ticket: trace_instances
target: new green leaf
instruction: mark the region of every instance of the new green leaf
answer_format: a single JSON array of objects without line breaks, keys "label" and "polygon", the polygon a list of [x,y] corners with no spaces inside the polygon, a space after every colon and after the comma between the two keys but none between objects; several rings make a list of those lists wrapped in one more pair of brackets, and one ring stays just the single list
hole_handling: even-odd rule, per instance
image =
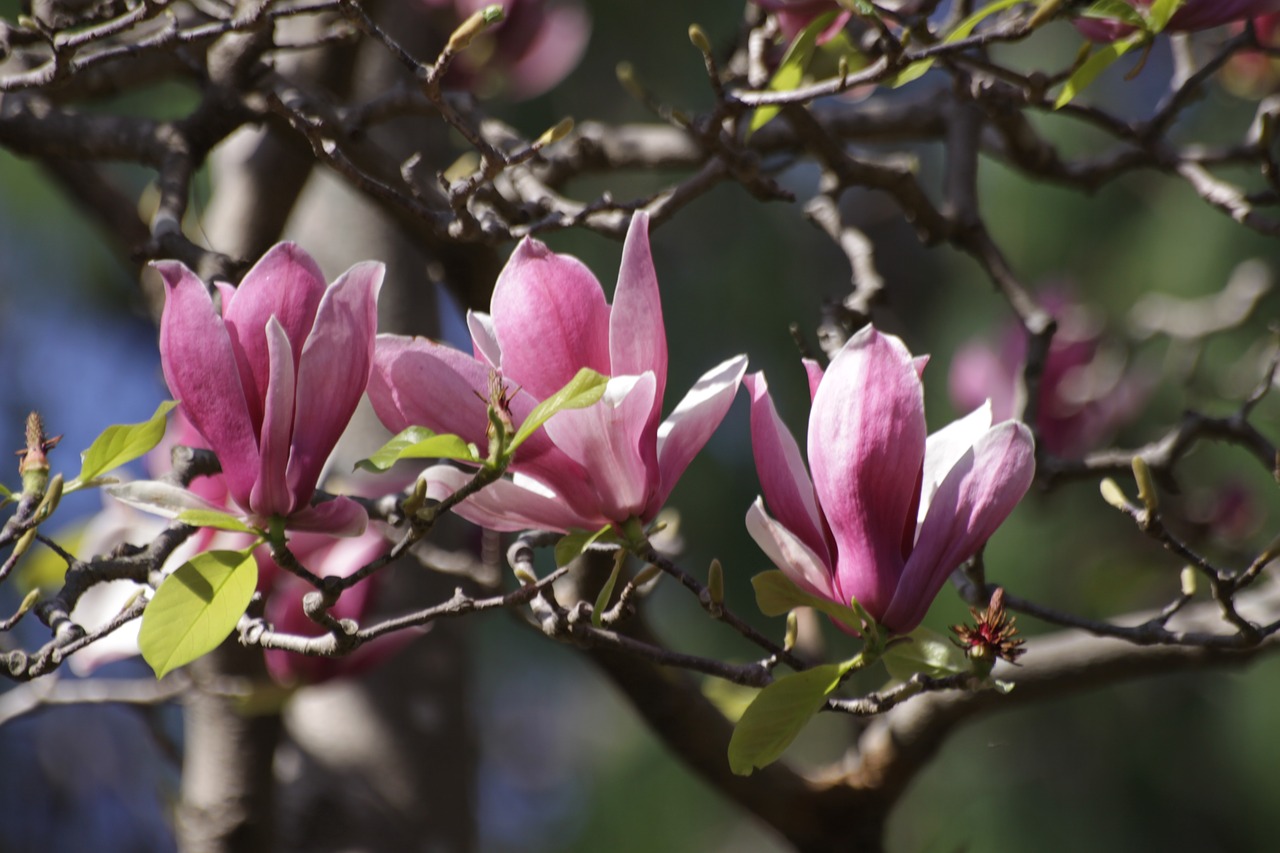
[{"label": "new green leaf", "polygon": [[[815,48],[818,36],[833,22],[836,12],[830,12],[816,18],[795,37],[788,49],[778,69],[767,85],[766,90],[776,92],[791,91],[798,87],[802,81],[807,70]],[[753,113],[748,129],[748,137],[765,125],[778,115],[780,107],[772,105],[759,106]]]},{"label": "new green leaf", "polygon": [[855,660],[824,665],[779,678],[762,690],[747,708],[735,728],[728,747],[728,757],[732,773],[746,775],[777,760],[809,721],[823,706],[827,697],[837,688],[844,677],[855,665]]},{"label": "new green leaf", "polygon": [[922,673],[930,677],[938,677],[969,672],[973,670],[964,653],[953,643],[946,638],[924,627],[918,627],[908,635],[907,641],[894,641],[883,654],[882,659],[891,677],[904,682],[917,673]]},{"label": "new green leaf", "polygon": [[[943,40],[943,44],[953,43],[968,37],[981,22],[990,15],[1011,7],[1024,0],[998,0],[975,12],[965,19],[950,33]],[[922,76],[931,68],[934,61],[931,57],[913,63],[899,73],[892,83],[893,88],[899,87]]]},{"label": "new green leaf", "polygon": [[82,467],[80,473],[66,488],[68,492],[83,487],[96,477],[140,457],[158,445],[164,434],[166,414],[178,404],[172,401],[162,402],[150,419],[141,423],[108,426],[82,454]]},{"label": "new green leaf", "polygon": [[1089,85],[1107,68],[1135,46],[1141,43],[1148,36],[1142,32],[1138,32],[1125,38],[1104,46],[1094,53],[1071,74],[1054,104],[1054,109],[1059,109],[1067,104]]},{"label": "new green leaf", "polygon": [[561,568],[578,557],[588,548],[611,530],[611,525],[606,525],[595,531],[573,530],[561,537],[554,549],[556,565]]},{"label": "new green leaf", "polygon": [[141,653],[158,678],[216,648],[232,631],[251,600],[257,581],[257,566],[251,552],[212,551],[199,554],[164,580],[143,613],[138,642]]},{"label": "new green leaf", "polygon": [[425,427],[411,426],[400,432],[371,456],[358,462],[355,466],[374,473],[383,473],[401,459],[435,458],[457,459],[474,462],[479,460],[476,448],[459,437],[451,434],[437,434]]},{"label": "new green leaf", "polygon": [[255,534],[260,532],[247,524],[240,518],[230,513],[207,509],[186,509],[178,513],[176,520],[195,527],[204,527],[243,533]]},{"label": "new green leaf", "polygon": [[813,595],[801,589],[781,570],[770,570],[752,577],[752,584],[756,594],[757,604],[762,613],[767,616],[781,616],[798,607],[806,606],[818,610],[860,633],[864,630],[862,621],[853,609]]},{"label": "new green leaf", "polygon": [[608,378],[589,368],[584,367],[562,388],[535,406],[521,425],[508,448],[508,453],[512,453],[553,415],[563,410],[585,408],[599,401],[603,395],[608,383]]}]

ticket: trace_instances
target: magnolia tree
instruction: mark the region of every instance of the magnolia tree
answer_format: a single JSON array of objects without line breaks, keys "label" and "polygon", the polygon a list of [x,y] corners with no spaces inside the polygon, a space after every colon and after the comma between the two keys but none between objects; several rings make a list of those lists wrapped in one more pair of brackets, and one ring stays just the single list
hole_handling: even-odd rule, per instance
[{"label": "magnolia tree", "polygon": [[[570,836],[538,837],[539,810],[485,791],[481,742],[517,752],[548,737],[532,711],[505,740],[471,715],[471,638],[503,612],[496,658],[533,672],[528,646],[564,647],[591,662],[672,756],[754,827],[713,843],[702,826],[681,829],[687,849],[879,850],[927,843],[889,822],[927,821],[929,802],[904,796],[963,722],[1157,674],[1245,663],[1277,646],[1280,606],[1273,576],[1276,348],[1262,309],[1280,202],[1273,0],[979,1],[762,0],[705,10],[524,0],[503,3],[351,0],[38,0],[4,22],[0,145],[34,163],[103,234],[138,283],[131,298],[154,318],[168,402],[136,423],[108,425],[71,466],[54,424],[33,413],[4,502],[3,724],[56,704],[181,705],[181,781],[171,795],[171,844],[189,850],[472,849],[478,835],[496,849],[569,849]],[[1157,241],[1175,256],[1265,257],[1190,283],[1149,251],[1122,273],[1123,233],[1094,228],[1055,262],[1036,261],[1027,229],[1064,233],[1072,214],[1027,202],[1051,186],[1105,224],[1120,191],[1161,207],[1165,184],[1186,194]],[[104,507],[83,531],[69,524],[63,496],[100,488]],[[642,850],[672,845],[638,791]],[[622,240],[616,283],[570,253],[609,258],[606,237]],[[1248,236],[1222,252],[1194,218]],[[102,758],[61,753],[67,775]],[[620,724],[606,714],[575,725],[607,732]],[[670,83],[671,64],[692,70],[691,82]],[[515,823],[504,843],[487,826]],[[1103,319],[1130,308],[1127,328]]]}]

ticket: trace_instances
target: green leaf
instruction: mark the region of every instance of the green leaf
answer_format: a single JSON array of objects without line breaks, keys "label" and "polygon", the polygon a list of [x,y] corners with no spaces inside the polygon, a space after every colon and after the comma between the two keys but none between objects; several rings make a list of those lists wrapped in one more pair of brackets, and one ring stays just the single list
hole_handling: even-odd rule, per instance
[{"label": "green leaf", "polygon": [[11,490],[6,487],[2,484],[0,484],[0,498],[7,500],[11,498],[13,494]]},{"label": "green leaf", "polygon": [[607,607],[626,559],[626,552],[620,550],[615,559],[613,568],[610,575],[597,596],[592,613],[592,623],[594,627],[601,627],[603,614]]},{"label": "green leaf", "polygon": [[261,532],[247,524],[240,518],[230,513],[204,509],[186,509],[178,513],[176,520],[197,527],[204,527],[243,533],[256,534]]},{"label": "green leaf", "polygon": [[563,536],[557,543],[554,550],[557,567],[563,567],[583,553],[590,546],[611,530],[611,525],[606,525],[595,531],[573,530]]},{"label": "green leaf", "polygon": [[860,634],[864,628],[861,620],[853,608],[844,606],[826,599],[815,596],[800,588],[780,570],[770,570],[752,577],[752,584],[756,593],[757,605],[765,616],[781,616],[798,607],[812,607],[846,625]]},{"label": "green leaf", "polygon": [[1151,32],[1158,33],[1164,30],[1171,18],[1187,0],[1155,0],[1148,9],[1147,14],[1148,26]]},{"label": "green leaf", "polygon": [[1054,109],[1059,109],[1067,104],[1096,79],[1103,71],[1131,49],[1147,38],[1147,33],[1137,32],[1130,36],[1102,47],[1094,53],[1071,74],[1054,104]]},{"label": "green leaf", "polygon": [[931,677],[942,677],[955,674],[970,672],[972,668],[963,652],[945,637],[922,626],[909,633],[907,642],[898,640],[891,644],[881,657],[891,677],[899,681],[905,681],[918,672]]},{"label": "green leaf", "polygon": [[232,631],[251,600],[257,581],[257,565],[250,551],[210,551],[199,554],[165,579],[144,611],[138,641],[141,653],[158,678],[216,648]]},{"label": "green leaf", "polygon": [[565,409],[577,409],[589,407],[599,401],[603,395],[608,383],[608,377],[584,367],[562,388],[535,406],[518,430],[508,447],[508,454],[512,453],[553,415]]},{"label": "green leaf", "polygon": [[[998,0],[975,12],[965,19],[950,33],[943,40],[943,44],[953,43],[967,38],[984,19],[993,14],[1011,7],[1025,0]],[[931,57],[913,63],[901,71],[891,83],[894,88],[900,87],[924,75],[932,66],[934,61]]]},{"label": "green leaf", "polygon": [[851,660],[842,663],[821,665],[805,671],[779,678],[764,688],[749,705],[736,725],[728,747],[728,757],[732,773],[739,775],[749,775],[757,768],[763,768],[779,758],[808,722],[823,706],[827,697],[835,690],[854,664]]},{"label": "green leaf", "polygon": [[1148,25],[1146,20],[1140,12],[1133,6],[1121,0],[1098,0],[1078,14],[1082,17],[1110,20],[1118,20],[1128,25],[1141,29],[1146,29]]},{"label": "green leaf", "polygon": [[[777,70],[766,87],[766,91],[780,92],[793,90],[799,86],[807,70],[816,45],[817,38],[834,20],[836,13],[830,12],[817,17],[794,38]],[[780,113],[780,107],[772,105],[756,107],[749,124],[747,133],[748,137],[775,118]]]},{"label": "green leaf", "polygon": [[400,432],[371,456],[356,463],[356,467],[375,473],[384,473],[401,459],[430,458],[446,458],[477,462],[479,458],[476,448],[459,437],[451,434],[437,434],[425,427],[411,426]]},{"label": "green leaf", "polygon": [[69,492],[83,487],[96,477],[140,457],[155,447],[164,436],[166,414],[178,404],[172,401],[165,401],[160,404],[151,418],[143,423],[108,426],[82,454],[82,468],[76,478],[66,486],[65,491]]}]

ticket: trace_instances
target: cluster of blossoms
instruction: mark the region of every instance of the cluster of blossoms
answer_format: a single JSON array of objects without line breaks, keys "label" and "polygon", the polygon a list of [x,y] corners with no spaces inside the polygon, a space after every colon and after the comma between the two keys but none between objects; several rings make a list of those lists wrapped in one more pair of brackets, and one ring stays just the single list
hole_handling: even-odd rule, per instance
[{"label": "cluster of blossoms", "polygon": [[[218,304],[205,284],[179,262],[156,264],[169,290],[160,335],[165,377],[191,430],[185,442],[211,448],[222,463],[222,475],[195,481],[194,490],[170,501],[173,513],[196,506],[232,512],[279,544],[287,530],[293,555],[314,571],[345,576],[383,548],[357,501],[317,494],[325,463],[365,391],[381,421],[394,432],[413,426],[454,434],[483,448],[488,441],[496,386],[503,416],[516,425],[585,367],[609,377],[597,404],[556,413],[514,453],[505,475],[456,504],[458,514],[491,530],[592,530],[606,526],[629,533],[654,519],[686,468],[724,418],[745,376],[746,356],[736,356],[708,370],[663,420],[669,356],[645,213],[637,213],[628,232],[612,306],[585,265],[528,238],[518,246],[496,283],[489,314],[471,313],[472,355],[425,339],[375,334],[376,299],[383,272],[381,264],[358,264],[329,286],[312,260],[293,244],[275,246],[246,276],[238,289],[217,284]],[[808,433],[809,475],[797,445],[775,412],[763,373],[747,376],[754,452],[764,495],[747,511],[747,529],[771,560],[806,591],[848,606],[852,598],[890,632],[908,632],[920,622],[947,575],[985,542],[1023,496],[1034,474],[1033,445],[1027,427],[1010,420],[992,427],[989,405],[927,437],[920,375],[926,359],[913,358],[902,341],[868,326],[851,339],[826,370],[806,360],[813,401]],[[290,632],[317,633],[298,605],[309,585],[275,565],[261,547],[258,562],[268,621]],[[463,468],[437,463],[421,474],[428,498],[446,499],[472,478]],[[278,652],[268,662],[279,677],[314,680],[333,674],[331,662],[294,663]],[[369,603],[368,585],[358,585],[340,598],[334,616],[361,617]]]}]

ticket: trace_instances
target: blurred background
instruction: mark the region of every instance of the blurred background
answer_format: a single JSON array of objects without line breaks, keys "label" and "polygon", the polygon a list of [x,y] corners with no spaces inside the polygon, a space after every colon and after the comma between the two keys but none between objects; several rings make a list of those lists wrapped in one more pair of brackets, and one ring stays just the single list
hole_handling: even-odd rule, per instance
[{"label": "blurred background", "polygon": [[[1274,847],[1280,660],[1264,660],[1245,668],[1150,679],[991,715],[961,727],[899,805],[891,822],[889,849],[896,851],[1247,851]],[[1188,407],[1219,415],[1234,410],[1258,381],[1280,299],[1272,289],[1240,327],[1202,341],[1141,336],[1143,299],[1155,292],[1188,299],[1220,293],[1234,275],[1268,282],[1280,262],[1278,246],[1212,210],[1179,181],[1157,173],[1133,174],[1092,195],[1041,185],[987,160],[981,172],[982,214],[1022,279],[1073,304],[1139,399],[1096,443],[1135,446],[1158,437]],[[538,639],[501,612],[465,620],[473,678],[466,704],[479,752],[473,782],[480,851],[775,851],[787,846],[689,772],[648,733],[626,703],[573,648]],[[37,408],[63,442],[52,458],[56,469],[77,471],[77,454],[108,424],[145,420],[165,395],[152,324],[136,280],[118,252],[37,167],[0,150],[0,447],[20,448],[24,414]],[[792,204],[758,202],[728,183],[689,206],[651,235],[671,353],[669,410],[703,370],[740,351],[765,373],[784,418],[803,436],[808,391],[789,323],[796,323],[814,351],[822,307],[850,290],[846,259]],[[174,849],[168,813],[176,796],[183,731],[177,709],[113,707],[39,709],[0,726],[0,851],[157,851]],[[1025,597],[1099,619],[1160,606],[1177,594],[1180,565],[1099,498],[1095,481],[1031,492],[986,550],[987,577]],[[694,112],[711,104],[701,60],[685,36],[695,19],[718,46],[735,34],[743,8],[732,0],[630,4],[590,0],[591,35],[581,62],[552,92],[519,102],[496,92],[488,107],[526,134],[536,135],[565,116],[611,122],[654,120],[614,82],[617,62],[632,62],[639,79],[664,103]],[[866,192],[847,211],[872,239],[888,296],[875,321],[932,359],[924,377],[931,430],[961,415],[948,391],[952,359],[977,340],[999,351],[1009,334],[1010,311],[974,262],[946,248],[924,249],[888,199]],[[750,617],[755,611],[749,578],[770,566],[746,534],[742,518],[759,488],[751,460],[745,399],[740,399],[672,496],[684,549],[678,562],[699,577],[714,556],[724,563],[730,606]],[[1223,565],[1241,566],[1273,537],[1280,507],[1274,482],[1242,450],[1207,444],[1181,466],[1183,492],[1168,498],[1180,534]],[[753,651],[667,579],[654,591],[647,612],[673,648],[745,661]],[[1255,113],[1257,93],[1220,79],[1189,113],[1179,135],[1209,141],[1239,139]],[[1168,45],[1159,45],[1134,80],[1123,61],[1093,86],[1086,97],[1129,115],[1148,115],[1170,77]],[[854,720],[827,714],[808,728],[786,758],[815,767],[838,759],[856,731]],[[593,233],[548,235],[551,248],[580,256],[612,292],[621,246]],[[1069,63],[1081,40],[1069,24],[1056,24],[1006,55],[1056,68]],[[602,175],[571,188],[583,199],[608,186],[619,199],[650,192],[670,175]],[[1036,125],[1069,152],[1089,152],[1101,144],[1068,120],[1036,115]],[[938,632],[968,617],[966,605],[946,587],[925,622]],[[138,109],[177,114],[193,95],[175,84],[155,90]],[[936,188],[941,156],[935,146],[911,147],[928,186]],[[901,90],[875,92],[874,98],[901,98],[948,81],[933,73]],[[58,515],[88,517],[100,508],[98,495],[78,495]],[[782,184],[811,191],[817,173],[801,165],[780,174]],[[150,672],[136,659],[99,670],[98,677],[142,677]],[[829,660],[855,648],[850,639],[822,625]],[[117,177],[145,199],[147,176],[122,167]],[[1265,399],[1256,423],[1275,426],[1280,404]],[[21,578],[0,593],[9,612],[25,591]],[[854,685],[870,691],[888,678],[876,669]],[[1050,629],[1023,616],[1017,625],[1030,636]],[[752,617],[761,628],[780,636],[781,621]],[[17,486],[16,461],[0,481]]]}]

